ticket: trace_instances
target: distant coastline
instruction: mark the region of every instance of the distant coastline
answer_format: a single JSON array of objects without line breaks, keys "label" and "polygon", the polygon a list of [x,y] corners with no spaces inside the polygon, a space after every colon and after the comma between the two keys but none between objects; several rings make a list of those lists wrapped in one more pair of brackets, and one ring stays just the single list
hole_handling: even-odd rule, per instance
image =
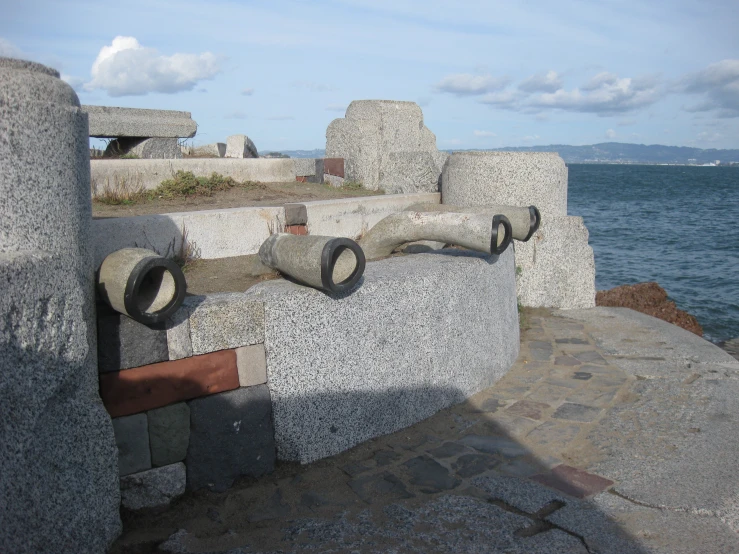
[{"label": "distant coastline", "polygon": [[[475,149],[487,151],[522,152],[556,152],[568,163],[616,164],[621,165],[669,165],[692,166],[739,166],[739,149],[705,149],[659,145],[648,145],[610,142],[582,146],[560,145],[545,145],[526,147],[504,147],[492,149]],[[325,149],[314,149],[312,150],[281,150],[280,152],[293,158],[318,158],[325,157]],[[475,150],[471,149],[463,150],[444,150],[450,152]]]}]

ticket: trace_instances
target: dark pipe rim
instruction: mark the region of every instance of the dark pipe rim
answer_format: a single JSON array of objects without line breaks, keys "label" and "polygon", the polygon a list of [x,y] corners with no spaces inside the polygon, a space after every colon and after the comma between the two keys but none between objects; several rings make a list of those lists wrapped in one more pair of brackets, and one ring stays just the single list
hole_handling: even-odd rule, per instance
[{"label": "dark pipe rim", "polygon": [[541,215],[537,207],[533,205],[529,206],[530,222],[530,227],[529,232],[523,240],[523,242],[528,241],[531,237],[538,229],[540,225],[541,221]]},{"label": "dark pipe rim", "polygon": [[[354,241],[347,238],[335,238],[330,240],[324,245],[321,256],[321,280],[324,290],[337,293],[343,292],[354,287],[362,276],[365,268],[366,262],[364,253],[360,246]],[[338,259],[337,254],[346,249],[351,250],[354,254],[357,262],[354,270],[348,278],[339,283],[335,283],[332,276],[335,264]]]},{"label": "dark pipe rim", "polygon": [[[501,214],[493,216],[492,225],[492,230],[490,247],[491,253],[498,255],[504,252],[509,245],[512,239],[512,227],[508,218]],[[498,227],[502,224],[504,228],[505,236],[500,245],[497,244],[498,240]]]},{"label": "dark pipe rim", "polygon": [[[133,319],[141,323],[149,325],[163,322],[175,312],[183,303],[186,291],[186,280],[182,271],[172,260],[161,257],[148,257],[138,262],[129,275],[124,295],[124,306],[128,315]],[[160,310],[150,313],[140,310],[136,302],[142,282],[147,273],[156,268],[163,268],[171,274],[174,280],[175,293],[169,303]]]}]

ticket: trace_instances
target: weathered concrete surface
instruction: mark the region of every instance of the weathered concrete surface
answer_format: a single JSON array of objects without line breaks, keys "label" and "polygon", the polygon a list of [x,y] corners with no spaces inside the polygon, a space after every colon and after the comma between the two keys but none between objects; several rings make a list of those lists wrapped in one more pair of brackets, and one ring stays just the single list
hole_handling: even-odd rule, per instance
[{"label": "weathered concrete surface", "polygon": [[595,266],[593,249],[588,243],[588,232],[581,217],[570,216],[566,217],[543,218],[539,230],[526,242],[514,241],[517,271],[517,289],[521,305],[529,307],[551,307],[565,309],[591,308],[595,306]]},{"label": "weathered concrete surface", "polygon": [[[241,483],[223,495],[191,497],[158,520],[156,529],[145,519],[134,522],[112,551],[116,554],[156,536],[162,551],[191,553],[248,551],[333,552],[359,551],[507,553],[512,552],[634,554],[715,553],[738,552],[737,511],[736,441],[728,440],[727,419],[737,413],[736,377],[739,364],[710,344],[682,330],[627,310],[600,308],[552,313],[546,310],[525,311],[520,357],[502,380],[463,403],[415,425],[312,465],[288,467],[255,482]],[[730,389],[734,397],[691,392],[696,384],[713,379]],[[684,391],[679,395],[635,388],[650,383]],[[674,479],[659,488],[658,483],[674,473]],[[632,502],[625,491],[639,496]]]},{"label": "weathered concrete surface", "polygon": [[186,469],[184,463],[177,463],[134,474],[121,478],[121,506],[127,509],[135,511],[147,509],[161,509],[166,507],[185,492],[186,484]]},{"label": "weathered concrete surface", "polygon": [[181,151],[183,155],[223,158],[226,152],[226,143],[217,142],[219,143],[212,143],[203,145],[191,146],[182,146]]},{"label": "weathered concrete surface", "polygon": [[197,130],[197,123],[191,119],[191,113],[182,111],[111,107],[86,105],[81,107],[82,111],[88,114],[89,120],[89,136],[98,138],[119,137],[162,137],[189,138],[194,136]]},{"label": "weathered concrete surface", "polygon": [[76,93],[52,69],[30,62],[0,57],[0,280],[3,289],[0,298],[0,445],[0,552],[102,552],[120,531],[118,475],[113,427],[97,393],[96,342],[89,178],[89,144],[87,115],[81,111]]},{"label": "weathered concrete surface", "polygon": [[[437,162],[437,178],[424,179],[424,192],[436,192],[438,188],[438,175],[442,172],[438,164],[444,157],[438,155],[435,136],[423,123],[423,115],[420,107],[412,102],[384,100],[358,100],[351,103],[346,111],[345,117],[333,120],[326,130],[326,158],[344,158],[346,180],[362,183],[365,188],[372,190],[379,189],[381,176],[385,171],[385,182],[393,185],[392,192],[419,192],[418,185],[407,180],[409,175],[419,174],[418,158],[396,158],[391,161],[389,157],[392,153],[409,152],[429,152]],[[394,184],[387,182],[387,170],[392,169],[406,176],[402,182],[398,181]],[[423,162],[420,175],[428,173],[427,163]]]},{"label": "weathered concrete surface", "polygon": [[92,222],[94,238],[94,265],[98,268],[107,255],[120,249],[134,247],[148,248],[166,257],[170,257],[182,250],[183,239],[201,259],[230,257],[257,253],[261,245],[284,221],[284,207],[246,207],[130,217],[97,219]]},{"label": "weathered concrete surface", "polygon": [[441,196],[437,193],[422,193],[420,194],[405,194],[381,195],[368,197],[306,202],[299,203],[306,208],[308,225],[311,234],[351,238],[355,239],[367,231],[388,215],[402,211],[413,204],[420,203],[438,204]]},{"label": "weathered concrete surface", "polygon": [[123,137],[114,140],[109,143],[105,150],[104,157],[118,157],[128,154],[133,155],[141,159],[182,159],[182,151],[177,138],[164,138],[160,137],[150,138],[141,138]]},{"label": "weathered concrete surface", "polygon": [[439,191],[441,171],[433,152],[390,152],[379,169],[378,188],[384,190],[387,194],[435,192]]},{"label": "weathered concrete surface", "polygon": [[227,138],[225,156],[227,158],[258,158],[258,152],[256,147],[252,141],[248,136],[241,134],[228,136]]},{"label": "weathered concrete surface", "polygon": [[286,182],[295,182],[294,166],[291,159],[265,158],[249,159],[188,158],[175,160],[139,159],[107,160],[90,160],[91,175],[93,190],[103,191],[106,186],[113,187],[123,184],[133,190],[141,188],[148,190],[156,189],[165,179],[171,179],[178,170],[189,171],[195,175],[208,177],[214,172],[231,177],[237,181]]},{"label": "weathered concrete surface", "polygon": [[422,254],[368,263],[362,284],[350,294],[335,298],[317,290],[284,281],[262,282],[246,292],[245,297],[264,302],[265,325],[264,340],[267,357],[268,384],[274,404],[275,432],[279,458],[305,463],[341,452],[363,441],[406,427],[491,385],[507,371],[518,353],[518,332],[512,252],[506,251],[497,259],[455,251],[446,251],[438,254]]}]

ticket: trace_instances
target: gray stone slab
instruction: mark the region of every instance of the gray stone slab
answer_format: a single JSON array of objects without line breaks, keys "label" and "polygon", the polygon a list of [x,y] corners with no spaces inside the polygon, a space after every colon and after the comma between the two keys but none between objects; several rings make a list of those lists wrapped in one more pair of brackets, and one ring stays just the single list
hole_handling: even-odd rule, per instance
[{"label": "gray stone slab", "polygon": [[273,470],[275,461],[275,445],[270,394],[265,384],[207,396],[189,402],[191,414],[191,435],[186,459],[188,488],[195,490],[206,487],[216,492],[226,490],[238,477],[245,476],[257,477]]},{"label": "gray stone slab", "polygon": [[277,446],[280,458],[306,463],[347,449],[363,441],[404,428],[491,385],[509,369],[518,354],[519,332],[511,251],[505,251],[498,260],[449,250],[434,254],[418,254],[368,263],[361,286],[349,294],[337,297],[281,280],[260,283],[246,293],[247,298],[265,303],[265,346],[267,354],[268,385],[273,395]]},{"label": "gray stone slab", "polygon": [[427,192],[438,192],[441,173],[432,152],[389,152],[386,157],[383,164],[380,168],[378,186],[388,194],[393,194]]},{"label": "gray stone slab", "polygon": [[113,140],[108,144],[104,153],[103,157],[118,157],[129,156],[141,159],[182,159],[182,151],[177,138],[158,138],[121,137]]},{"label": "gray stone slab", "polygon": [[175,499],[184,494],[186,487],[186,468],[182,462],[121,477],[121,506],[129,510],[136,511],[147,509],[159,509],[166,508]]},{"label": "gray stone slab", "polygon": [[486,475],[473,479],[472,484],[484,492],[492,498],[503,502],[527,513],[534,514],[552,502],[557,501],[566,504],[569,500],[565,497],[545,487],[527,479],[505,476]]},{"label": "gray stone slab", "polygon": [[187,305],[183,305],[169,318],[165,325],[167,342],[168,356],[169,360],[177,360],[188,357],[193,356],[192,342],[190,334],[190,323],[189,319],[190,313],[190,309]]},{"label": "gray stone slab", "polygon": [[318,161],[314,158],[293,158],[294,169],[296,176],[315,176],[317,167],[316,162]]},{"label": "gray stone slab", "polygon": [[304,225],[308,223],[307,207],[303,204],[295,203],[289,203],[284,205],[285,211],[285,225]]},{"label": "gray stone slab", "polygon": [[564,162],[558,154],[545,152],[515,152],[474,151],[453,153],[446,162],[442,178],[442,193],[445,204],[464,206],[495,205],[527,206],[534,205],[539,209],[542,215],[542,221],[555,217],[567,217],[567,193],[568,171]]},{"label": "gray stone slab", "polygon": [[182,111],[111,107],[84,105],[81,110],[89,116],[89,136],[101,138],[116,137],[173,137],[186,138],[193,137],[197,130],[197,123],[191,119],[191,113]]},{"label": "gray stone slab", "polygon": [[72,88],[53,69],[31,62],[0,57],[0,263],[0,352],[0,530],[0,551],[18,553],[50,551],[104,552],[120,530],[118,475],[113,427],[98,395],[93,281],[88,121]]},{"label": "gray stone slab", "polygon": [[239,134],[227,137],[225,158],[258,158],[258,152],[256,147],[252,141],[248,136]]},{"label": "gray stone slab", "polygon": [[188,297],[183,304],[189,311],[189,329],[193,356],[221,350],[241,347],[264,342],[264,310],[261,303],[242,293],[222,293],[203,296]]},{"label": "gray stone slab", "polygon": [[116,444],[118,448],[118,456],[119,474],[123,476],[152,468],[147,419],[146,413],[132,415],[112,419]]},{"label": "gray stone slab", "polygon": [[467,435],[460,439],[460,443],[479,451],[491,454],[496,454],[506,458],[525,456],[528,452],[526,448],[517,442],[507,438],[498,436],[474,435]]},{"label": "gray stone slab", "polygon": [[99,314],[97,321],[98,349],[98,371],[102,373],[141,366],[168,360],[169,356],[167,341],[167,331],[162,328],[151,328],[121,314],[108,314]]},{"label": "gray stone slab", "polygon": [[439,172],[444,156],[438,154],[435,135],[423,125],[423,115],[420,107],[416,103],[385,100],[360,100],[352,102],[346,111],[345,117],[332,121],[326,132],[326,158],[344,158],[346,181],[361,182],[366,189],[375,190],[381,188],[379,184],[381,171],[387,166],[390,153],[407,152],[428,152],[433,156],[435,171]]},{"label": "gray stone slab", "polygon": [[183,154],[196,157],[200,156],[207,157],[214,157],[221,158],[225,157],[226,147],[226,143],[219,142],[204,145],[194,146],[182,146],[182,152]]},{"label": "gray stone slab", "polygon": [[149,439],[152,465],[156,467],[170,465],[185,459],[189,443],[190,429],[190,411],[188,406],[184,401],[147,412]]},{"label": "gray stone slab", "polygon": [[266,352],[263,344],[257,344],[248,346],[242,347],[236,349],[237,365],[240,387],[246,387],[260,385],[267,383]]},{"label": "gray stone slab", "polygon": [[588,243],[588,231],[580,217],[546,217],[542,216],[541,226],[528,242],[514,241],[517,267],[522,267],[516,279],[520,303],[524,306],[533,307],[551,307],[569,310],[595,307],[595,267],[593,250]]}]

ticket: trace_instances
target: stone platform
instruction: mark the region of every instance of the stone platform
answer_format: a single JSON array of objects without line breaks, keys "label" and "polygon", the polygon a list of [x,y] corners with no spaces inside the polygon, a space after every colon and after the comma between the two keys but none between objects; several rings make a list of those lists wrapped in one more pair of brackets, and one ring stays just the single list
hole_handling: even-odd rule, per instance
[{"label": "stone platform", "polygon": [[243,480],[225,494],[191,493],[164,514],[135,516],[125,520],[125,531],[111,552],[360,552],[654,553],[739,552],[739,481],[735,469],[739,446],[735,440],[739,391],[739,363],[720,349],[677,327],[626,309],[598,308],[564,312],[526,311],[520,356],[511,370],[496,385],[416,425],[360,445],[347,452],[306,466],[280,464],[274,474],[255,481]]}]

